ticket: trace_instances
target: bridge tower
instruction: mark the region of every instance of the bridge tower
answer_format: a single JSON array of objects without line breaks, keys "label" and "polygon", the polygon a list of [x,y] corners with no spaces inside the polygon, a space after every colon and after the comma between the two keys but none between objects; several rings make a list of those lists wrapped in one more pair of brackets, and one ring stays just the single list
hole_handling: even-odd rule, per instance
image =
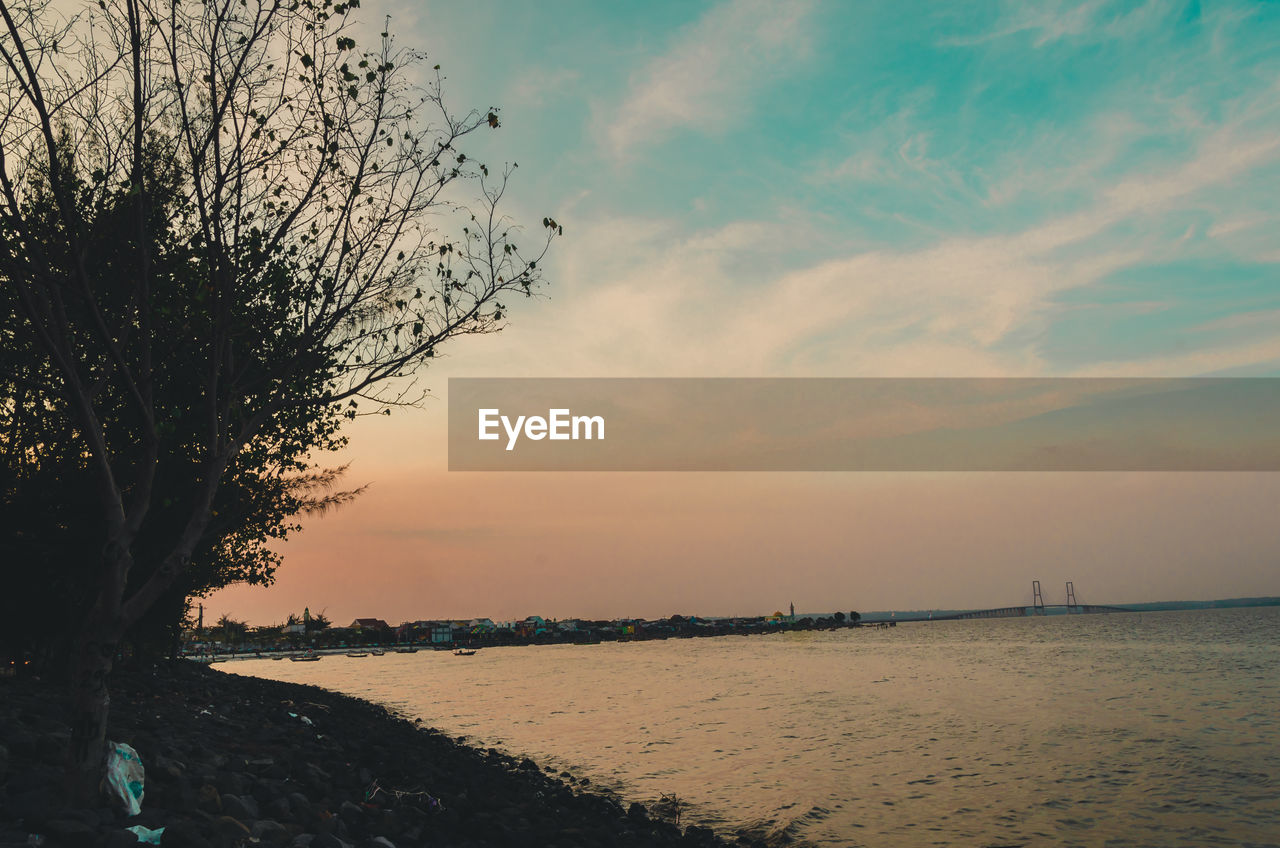
[{"label": "bridge tower", "polygon": [[1066,581],[1066,591],[1067,599],[1066,601],[1068,612],[1072,612],[1077,611],[1078,605],[1076,598],[1072,581]]},{"label": "bridge tower", "polygon": [[1033,614],[1038,615],[1045,615],[1045,607],[1039,580],[1033,580]]}]

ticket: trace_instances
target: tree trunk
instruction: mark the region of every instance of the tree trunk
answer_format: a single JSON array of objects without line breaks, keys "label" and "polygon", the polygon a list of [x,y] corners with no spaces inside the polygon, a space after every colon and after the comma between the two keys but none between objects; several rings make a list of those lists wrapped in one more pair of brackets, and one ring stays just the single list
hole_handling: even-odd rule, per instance
[{"label": "tree trunk", "polygon": [[100,787],[105,771],[106,749],[106,731],[110,700],[107,682],[118,646],[118,636],[106,622],[90,621],[77,639],[72,658],[71,682],[72,731],[67,763],[67,786],[71,801],[78,806],[95,806],[100,798]]}]

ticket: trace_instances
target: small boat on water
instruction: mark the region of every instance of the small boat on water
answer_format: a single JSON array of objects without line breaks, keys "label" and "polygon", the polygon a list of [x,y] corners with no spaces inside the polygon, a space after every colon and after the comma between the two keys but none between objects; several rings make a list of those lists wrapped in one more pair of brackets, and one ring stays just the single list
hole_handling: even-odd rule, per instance
[{"label": "small boat on water", "polygon": [[296,662],[308,662],[319,661],[321,657],[314,650],[310,650],[302,654],[296,654],[289,657],[290,660]]},{"label": "small boat on water", "polygon": [[369,656],[369,653],[364,651],[353,651],[355,650],[346,652],[346,656],[354,658],[361,658]]},{"label": "small boat on water", "polygon": [[382,649],[374,648],[369,651],[369,655],[374,656],[382,656],[386,653]]},{"label": "small boat on water", "polygon": [[411,646],[404,646],[392,649],[395,653],[408,654],[415,653],[419,650],[415,647]]},{"label": "small boat on water", "polygon": [[456,656],[472,656],[476,654],[476,649],[468,649],[458,648],[452,653]]}]

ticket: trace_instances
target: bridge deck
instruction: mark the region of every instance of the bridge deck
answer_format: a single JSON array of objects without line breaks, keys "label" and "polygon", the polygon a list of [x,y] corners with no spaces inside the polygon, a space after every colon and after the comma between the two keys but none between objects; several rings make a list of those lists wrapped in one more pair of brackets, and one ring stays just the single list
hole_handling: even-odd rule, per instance
[{"label": "bridge deck", "polygon": [[[896,620],[905,622],[922,621],[939,621],[1023,617],[1035,615],[1034,607],[1024,605],[978,610],[972,610],[944,615],[932,615],[915,618],[901,618]],[[1133,612],[1126,608],[1105,605],[1083,604],[1068,605],[1064,604],[1044,605],[1043,609],[1065,610],[1070,614],[1095,614],[1125,612]]]}]

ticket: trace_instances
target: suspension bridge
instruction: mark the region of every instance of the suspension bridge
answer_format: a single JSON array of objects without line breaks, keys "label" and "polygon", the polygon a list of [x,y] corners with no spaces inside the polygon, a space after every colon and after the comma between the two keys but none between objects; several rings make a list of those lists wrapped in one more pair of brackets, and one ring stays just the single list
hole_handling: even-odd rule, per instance
[{"label": "suspension bridge", "polygon": [[1031,604],[985,609],[923,615],[911,618],[896,618],[899,622],[1007,618],[1054,614],[1096,614],[1132,612],[1133,610],[1117,606],[1078,603],[1072,581],[1066,581],[1066,602],[1061,604],[1045,604],[1039,580],[1032,580],[1032,600]]}]

